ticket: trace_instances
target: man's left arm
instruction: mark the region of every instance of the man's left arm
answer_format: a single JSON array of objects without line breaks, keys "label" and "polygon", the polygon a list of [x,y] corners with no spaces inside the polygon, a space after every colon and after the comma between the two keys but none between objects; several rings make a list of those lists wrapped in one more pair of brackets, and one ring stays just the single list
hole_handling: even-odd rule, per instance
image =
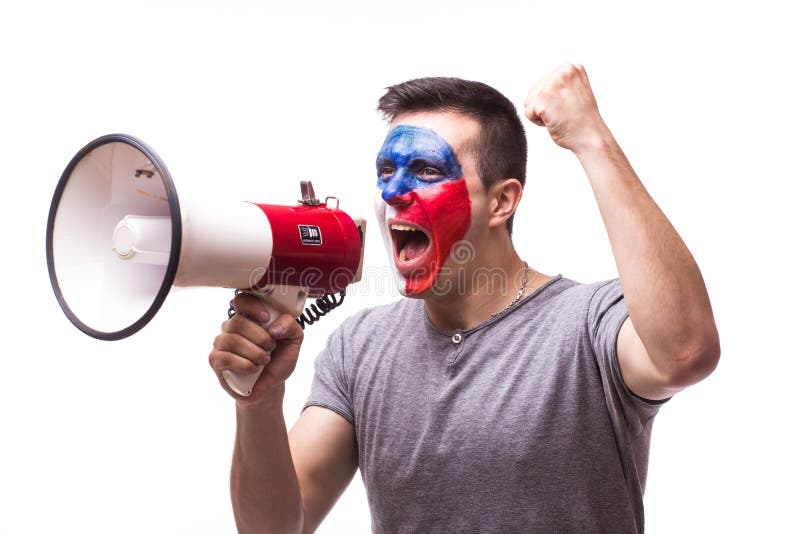
[{"label": "man's left arm", "polygon": [[623,378],[628,388],[640,397],[656,400],[667,398],[684,388],[703,379],[715,369],[719,358],[719,340],[709,299],[701,273],[690,252],[669,221],[647,192],[601,117],[585,71],[582,67],[568,64],[560,67],[531,90],[526,101],[526,116],[537,125],[546,127],[556,144],[574,152],[587,174],[609,237],[630,317],[625,320],[617,339],[617,354]]}]

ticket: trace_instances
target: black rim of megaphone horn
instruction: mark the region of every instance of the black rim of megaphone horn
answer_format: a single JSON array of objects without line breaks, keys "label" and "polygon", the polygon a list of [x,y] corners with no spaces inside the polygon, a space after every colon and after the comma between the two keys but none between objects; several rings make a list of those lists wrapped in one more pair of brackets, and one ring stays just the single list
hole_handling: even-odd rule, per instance
[{"label": "black rim of megaphone horn", "polygon": [[[117,340],[125,338],[139,331],[153,318],[163,303],[170,290],[177,272],[180,254],[182,229],[178,196],[168,169],[156,152],[144,142],[128,134],[109,134],[98,138],[89,143],[75,155],[64,170],[53,196],[49,213],[46,236],[46,251],[49,276],[54,293],[64,313],[74,325],[87,335],[102,340]],[[55,218],[64,189],[73,171],[81,159],[94,149],[113,142],[121,142],[129,145],[144,153],[161,175],[167,196],[170,213],[172,230],[170,256],[163,282],[152,304],[143,316],[127,327],[115,332],[105,332],[96,330],[83,323],[72,311],[64,298],[55,273],[53,253],[53,233]]]}]

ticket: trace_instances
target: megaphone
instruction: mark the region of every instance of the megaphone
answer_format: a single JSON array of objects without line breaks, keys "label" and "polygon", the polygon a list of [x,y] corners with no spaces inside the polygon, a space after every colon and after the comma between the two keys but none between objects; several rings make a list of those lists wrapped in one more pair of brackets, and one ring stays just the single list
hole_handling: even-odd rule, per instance
[{"label": "megaphone", "polygon": [[[212,206],[181,205],[169,171],[154,150],[137,138],[123,134],[110,134],[94,140],[79,151],[67,165],[56,188],[49,212],[46,240],[48,270],[54,293],[66,317],[85,334],[101,340],[117,340],[130,336],[145,326],[160,308],[173,285],[223,287],[249,291],[262,299],[270,314],[270,322],[283,312],[300,317],[307,298],[338,293],[360,278],[363,260],[365,221],[339,210],[337,198],[316,199],[311,182],[301,182],[301,201],[291,206],[242,202],[220,203]],[[224,370],[223,375],[230,388],[247,397],[260,373],[244,375]]]}]

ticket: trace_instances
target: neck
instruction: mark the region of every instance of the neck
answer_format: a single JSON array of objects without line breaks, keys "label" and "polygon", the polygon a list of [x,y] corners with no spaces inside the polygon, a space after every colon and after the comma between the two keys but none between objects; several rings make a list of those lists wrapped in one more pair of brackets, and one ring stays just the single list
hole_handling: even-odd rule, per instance
[{"label": "neck", "polygon": [[[524,262],[518,255],[509,241],[507,247],[498,247],[479,255],[469,264],[458,267],[450,278],[452,290],[447,295],[433,295],[425,297],[425,308],[429,318],[436,327],[443,331],[465,330],[473,328],[490,319],[492,315],[502,311],[514,301],[521,287],[524,277]],[[530,265],[528,280],[522,296],[529,294],[542,283],[542,278],[550,278],[537,273]]]}]

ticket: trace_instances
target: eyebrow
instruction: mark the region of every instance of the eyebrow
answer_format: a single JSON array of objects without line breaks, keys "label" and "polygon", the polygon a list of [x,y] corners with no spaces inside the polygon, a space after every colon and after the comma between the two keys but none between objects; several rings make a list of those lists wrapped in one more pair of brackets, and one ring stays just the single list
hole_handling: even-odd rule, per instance
[{"label": "eyebrow", "polygon": [[413,167],[427,165],[441,168],[442,169],[449,169],[449,166],[445,158],[429,158],[417,157],[409,161],[407,165],[409,167]]}]

